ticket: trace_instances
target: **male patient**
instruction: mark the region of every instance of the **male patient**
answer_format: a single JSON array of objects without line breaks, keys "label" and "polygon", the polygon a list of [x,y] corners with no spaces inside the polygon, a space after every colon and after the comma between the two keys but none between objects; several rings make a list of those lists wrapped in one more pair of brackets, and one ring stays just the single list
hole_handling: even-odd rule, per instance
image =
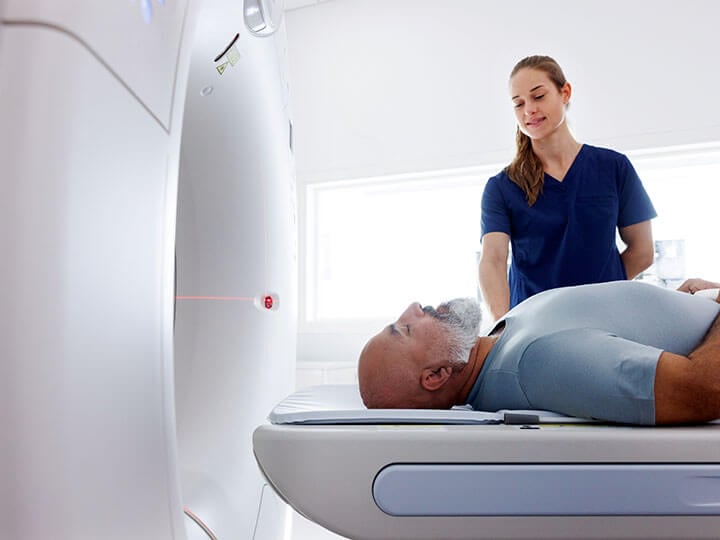
[{"label": "male patient", "polygon": [[459,299],[440,305],[437,309],[411,304],[400,317],[368,342],[360,355],[358,372],[361,397],[368,408],[446,408],[467,403],[477,410],[524,409],[550,410],[567,415],[621,423],[651,425],[706,422],[720,417],[720,300],[693,294],[699,290],[720,287],[718,283],[693,279],[675,291],[637,282],[620,281],[549,290],[531,297],[506,314],[486,336],[478,337],[481,310],[474,300]]}]

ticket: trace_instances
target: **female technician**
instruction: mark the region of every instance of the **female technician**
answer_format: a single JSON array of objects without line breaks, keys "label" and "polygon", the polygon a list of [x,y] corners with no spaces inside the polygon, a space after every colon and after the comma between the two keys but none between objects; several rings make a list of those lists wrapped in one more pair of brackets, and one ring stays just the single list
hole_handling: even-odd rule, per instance
[{"label": "female technician", "polygon": [[[498,319],[510,309],[531,295],[550,288],[616,280],[632,279],[652,264],[654,253],[651,222],[656,212],[637,174],[627,157],[615,151],[579,143],[570,133],[566,120],[566,110],[573,91],[556,61],[546,56],[531,56],[520,61],[513,69],[510,78],[510,93],[517,121],[517,153],[510,165],[487,182],[482,199],[482,251],[479,266],[480,285],[484,299],[494,319]],[[616,229],[626,246],[621,254],[616,245]],[[512,249],[511,267],[507,269],[509,245]]]}]

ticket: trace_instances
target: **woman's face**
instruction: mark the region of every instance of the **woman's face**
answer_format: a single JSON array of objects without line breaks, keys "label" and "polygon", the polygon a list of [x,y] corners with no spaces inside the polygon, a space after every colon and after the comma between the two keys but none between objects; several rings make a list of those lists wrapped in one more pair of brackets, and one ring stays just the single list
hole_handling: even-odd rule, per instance
[{"label": "woman's face", "polygon": [[530,68],[524,68],[517,72],[510,80],[510,94],[513,104],[518,125],[520,130],[534,140],[540,140],[551,134],[564,123],[566,106],[569,101],[571,93],[571,88],[568,82],[559,90],[544,71]]}]

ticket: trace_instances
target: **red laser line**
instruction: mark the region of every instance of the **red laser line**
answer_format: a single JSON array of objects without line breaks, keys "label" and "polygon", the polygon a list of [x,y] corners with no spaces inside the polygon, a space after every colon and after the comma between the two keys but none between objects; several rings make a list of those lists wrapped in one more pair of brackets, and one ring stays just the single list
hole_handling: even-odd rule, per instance
[{"label": "red laser line", "polygon": [[175,296],[176,300],[206,300],[229,301],[254,301],[255,299],[251,297],[243,297],[221,296]]}]

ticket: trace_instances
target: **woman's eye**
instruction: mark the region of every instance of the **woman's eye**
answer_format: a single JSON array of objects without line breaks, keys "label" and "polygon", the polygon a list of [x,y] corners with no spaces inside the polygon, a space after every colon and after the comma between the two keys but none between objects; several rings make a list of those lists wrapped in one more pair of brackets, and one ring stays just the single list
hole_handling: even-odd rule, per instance
[{"label": "woman's eye", "polygon": [[522,103],[514,103],[514,108],[520,108],[522,105]]},{"label": "woman's eye", "polygon": [[410,324],[406,325],[407,334],[410,335],[410,325],[408,325]]},{"label": "woman's eye", "polygon": [[543,98],[546,95],[542,94],[544,95],[539,95],[534,98],[535,100],[539,100]]}]

